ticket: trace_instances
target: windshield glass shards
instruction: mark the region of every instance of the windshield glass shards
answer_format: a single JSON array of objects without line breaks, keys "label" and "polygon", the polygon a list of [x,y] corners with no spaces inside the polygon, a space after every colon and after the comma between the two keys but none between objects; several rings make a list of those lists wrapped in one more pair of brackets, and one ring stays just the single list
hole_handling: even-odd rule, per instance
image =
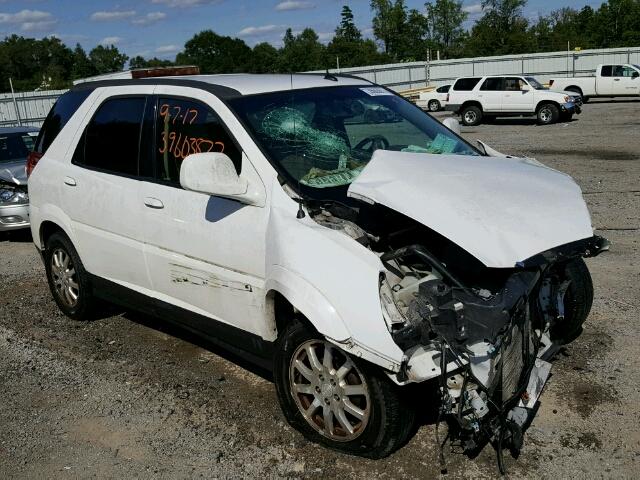
[{"label": "windshield glass shards", "polygon": [[347,186],[357,177],[378,149],[396,151],[441,154],[480,155],[475,149],[438,122],[393,93],[379,87],[335,87],[273,93],[242,97],[231,101],[231,105],[251,131],[255,139],[277,169],[295,184],[315,189]]}]

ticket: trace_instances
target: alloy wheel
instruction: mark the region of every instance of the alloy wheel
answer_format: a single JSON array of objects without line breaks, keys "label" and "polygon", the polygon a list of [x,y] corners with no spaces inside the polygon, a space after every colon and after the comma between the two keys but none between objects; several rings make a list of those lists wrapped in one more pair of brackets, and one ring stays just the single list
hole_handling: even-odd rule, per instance
[{"label": "alloy wheel", "polygon": [[51,258],[51,272],[55,291],[59,299],[67,306],[73,308],[78,302],[80,291],[75,269],[73,262],[68,252],[61,248],[56,248],[53,252]]},{"label": "alloy wheel", "polygon": [[371,403],[367,385],[361,372],[352,360],[336,347],[326,341],[308,340],[299,346],[292,356],[289,371],[290,391],[302,416],[320,434],[332,440],[340,442],[352,441],[363,433],[370,417]]}]

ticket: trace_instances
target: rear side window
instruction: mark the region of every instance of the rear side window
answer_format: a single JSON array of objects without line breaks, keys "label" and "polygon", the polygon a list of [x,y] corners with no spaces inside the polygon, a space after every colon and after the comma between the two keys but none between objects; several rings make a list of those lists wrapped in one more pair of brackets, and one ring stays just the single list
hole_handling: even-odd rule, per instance
[{"label": "rear side window", "polygon": [[180,169],[182,162],[188,155],[196,153],[217,152],[225,153],[233,162],[238,173],[240,173],[242,153],[228,133],[218,115],[208,106],[198,101],[185,99],[160,97],[158,103],[156,126],[156,170],[158,178],[163,181],[175,184],[179,183]]},{"label": "rear side window", "polygon": [[474,77],[472,78],[462,78],[457,80],[454,85],[453,89],[459,91],[470,91],[474,89],[474,88],[480,80],[480,78]]},{"label": "rear side window", "polygon": [[86,128],[74,154],[73,162],[79,165],[117,174],[134,176],[138,175],[138,171],[141,127],[146,103],[146,97],[123,97],[110,99],[101,105]]},{"label": "rear side window", "polygon": [[612,75],[612,66],[610,65],[604,65],[602,66],[601,75],[603,77],[611,77]]},{"label": "rear side window", "polygon": [[503,79],[499,77],[497,78],[487,78],[481,86],[479,90],[486,91],[498,91],[502,90],[503,86]]},{"label": "rear side window", "polygon": [[93,91],[89,90],[70,91],[62,95],[56,102],[50,111],[44,122],[37,139],[34,151],[43,155],[69,120],[84,101]]},{"label": "rear side window", "polygon": [[0,163],[5,162],[19,160],[24,160],[32,149],[33,147],[33,137],[25,133],[26,134],[11,134],[0,136]]}]

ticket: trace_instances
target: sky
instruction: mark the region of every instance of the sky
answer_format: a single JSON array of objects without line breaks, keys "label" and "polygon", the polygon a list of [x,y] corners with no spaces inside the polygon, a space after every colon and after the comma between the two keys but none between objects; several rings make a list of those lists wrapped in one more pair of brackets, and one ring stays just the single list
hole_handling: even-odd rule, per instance
[{"label": "sky", "polygon": [[[354,12],[356,24],[367,37],[372,37],[370,0],[90,0],[0,0],[0,37],[15,34],[38,38],[55,35],[72,48],[77,42],[88,50],[99,44],[113,44],[130,56],[154,57],[173,59],[187,40],[200,30],[211,29],[219,34],[242,38],[250,45],[265,41],[281,47],[283,33],[289,26],[295,32],[307,27],[313,27],[323,42],[329,41],[339,21],[342,6],[348,4]],[[596,5],[602,2],[595,0],[529,0],[524,12],[526,17],[533,19],[565,6],[580,8],[587,4]],[[469,12],[468,26],[481,15],[480,0],[463,0],[464,9]],[[406,0],[408,7],[424,11],[424,0]]]}]

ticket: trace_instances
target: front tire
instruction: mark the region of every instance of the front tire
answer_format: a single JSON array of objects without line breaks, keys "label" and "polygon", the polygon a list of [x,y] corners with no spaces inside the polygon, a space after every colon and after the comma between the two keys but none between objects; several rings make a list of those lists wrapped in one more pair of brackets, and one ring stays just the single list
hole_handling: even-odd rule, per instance
[{"label": "front tire", "polygon": [[556,344],[565,345],[576,339],[582,332],[582,326],[589,314],[592,306],[594,294],[593,285],[590,273],[583,259],[579,258],[567,263],[561,273],[561,278],[569,282],[564,297],[564,318],[552,327],[550,333],[551,340]]},{"label": "front tire", "polygon": [[560,112],[558,107],[555,104],[547,103],[542,105],[538,108],[537,115],[537,120],[540,125],[547,125],[552,124],[557,122],[560,117]]},{"label": "front tire", "polygon": [[67,236],[61,233],[54,233],[47,240],[44,253],[45,267],[48,283],[55,302],[65,315],[75,320],[87,320],[93,318],[98,302],[93,295],[88,275],[75,248]]},{"label": "front tire", "polygon": [[428,104],[428,110],[432,112],[436,112],[440,110],[441,109],[441,105],[439,101],[437,100],[430,100]]},{"label": "front tire", "polygon": [[415,410],[406,404],[397,387],[376,367],[351,356],[326,340],[298,321],[293,321],[281,335],[277,345],[274,369],[275,383],[280,404],[288,423],[311,441],[345,453],[376,459],[385,457],[405,444],[412,432],[415,421]]},{"label": "front tire", "polygon": [[461,117],[462,123],[466,126],[476,126],[480,124],[483,116],[482,111],[479,107],[473,105],[462,108],[464,109],[461,112]]}]

